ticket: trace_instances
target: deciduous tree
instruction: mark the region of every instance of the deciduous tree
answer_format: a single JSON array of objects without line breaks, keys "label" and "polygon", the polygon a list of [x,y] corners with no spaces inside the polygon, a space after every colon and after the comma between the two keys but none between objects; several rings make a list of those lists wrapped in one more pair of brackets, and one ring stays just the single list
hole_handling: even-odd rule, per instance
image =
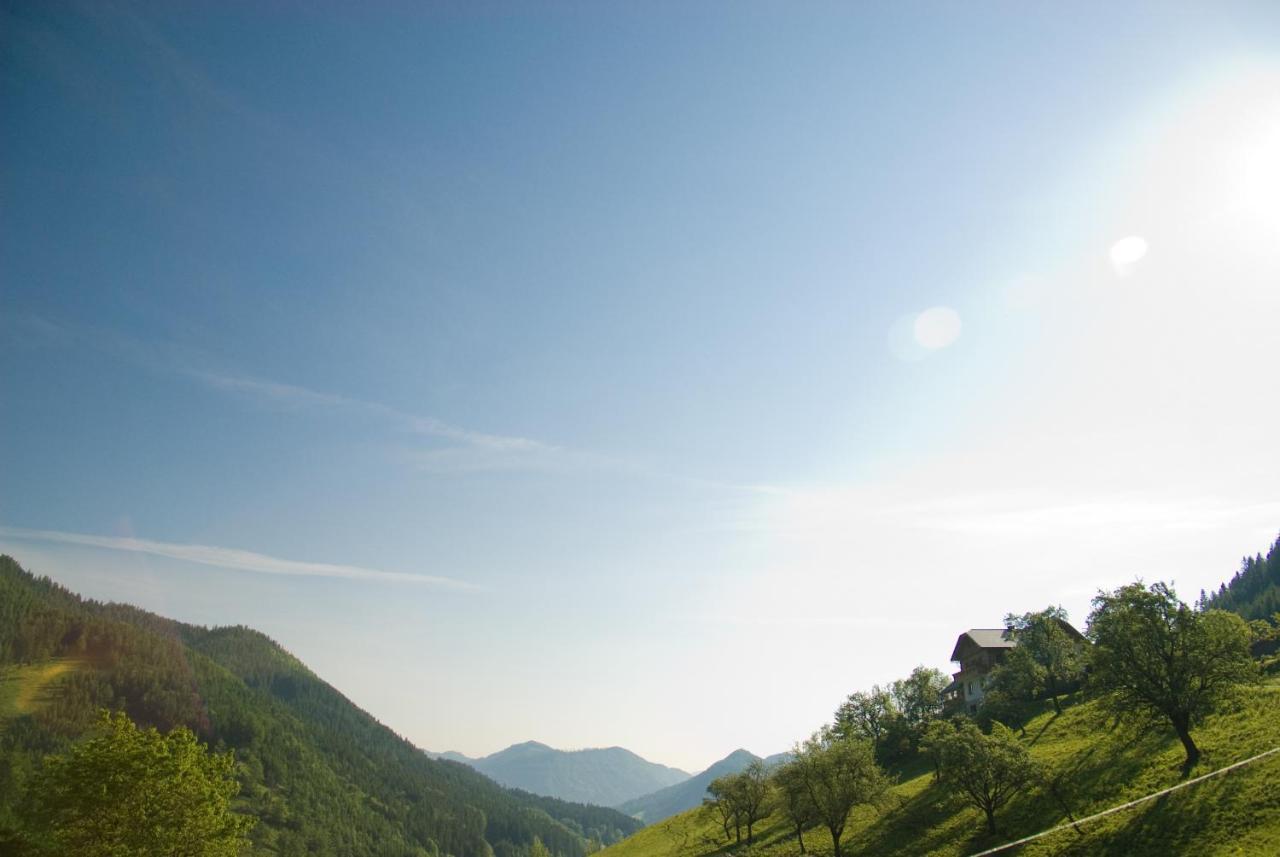
[{"label": "deciduous tree", "polygon": [[725,775],[715,779],[708,785],[707,792],[712,796],[704,802],[712,808],[720,818],[727,842],[730,837],[730,825],[734,829],[733,837],[734,841],[740,844],[742,820],[740,807],[735,799],[732,775]]},{"label": "deciduous tree", "polygon": [[864,804],[876,806],[884,800],[891,782],[876,762],[872,745],[865,739],[842,738],[830,730],[822,730],[796,749],[794,761],[816,816],[832,835],[834,857],[840,857],[842,837],[850,811],[856,806]]},{"label": "deciduous tree", "polygon": [[763,760],[757,759],[750,763],[744,771],[733,777],[732,788],[734,798],[739,805],[742,819],[747,828],[747,844],[752,845],[754,824],[767,816],[771,809],[771,783]]},{"label": "deciduous tree", "polygon": [[795,759],[780,767],[773,773],[779,797],[779,804],[784,814],[795,830],[800,853],[807,854],[803,836],[803,831],[821,820],[809,795],[802,767]]},{"label": "deciduous tree", "polygon": [[1010,614],[1005,617],[1005,622],[1017,644],[1016,649],[1009,653],[1010,667],[1023,661],[1028,690],[1033,696],[1043,692],[1050,696],[1056,713],[1061,713],[1060,695],[1083,677],[1086,656],[1085,645],[1065,627],[1067,612],[1059,606],[1020,615]]},{"label": "deciduous tree", "polygon": [[927,723],[941,715],[943,704],[942,693],[948,683],[947,676],[939,670],[918,665],[907,678],[894,681],[891,690],[891,694],[897,709],[917,740]]},{"label": "deciduous tree", "polygon": [[989,833],[997,833],[995,813],[1017,793],[1034,781],[1036,769],[1025,748],[1008,728],[998,723],[994,724],[990,735],[985,734],[973,722],[965,721],[949,725],[945,733],[933,736],[940,761],[940,780],[985,813]]},{"label": "deciduous tree", "polygon": [[875,684],[870,691],[852,693],[840,706],[835,713],[834,729],[842,738],[861,738],[869,740],[876,746],[880,743],[896,710],[891,692]]},{"label": "deciduous tree", "polygon": [[232,775],[232,755],[209,753],[189,730],[181,727],[163,735],[154,729],[139,730],[124,713],[103,713],[99,725],[100,734],[71,748],[67,753],[49,757],[30,794],[32,843],[40,851],[89,857],[115,857],[138,854],[159,857],[229,857],[241,852],[254,819],[232,813],[229,803],[240,787]]},{"label": "deciduous tree", "polygon": [[1205,716],[1219,706],[1234,687],[1257,680],[1258,671],[1249,654],[1250,632],[1242,617],[1219,610],[1196,611],[1181,601],[1171,587],[1161,581],[1148,587],[1139,582],[1094,597],[1088,632],[1094,643],[1091,654],[1092,680],[1099,689],[1109,692],[1107,698],[1119,716],[1145,715],[1168,722],[1185,749],[1184,775],[1193,768],[1201,754],[1190,732]]}]

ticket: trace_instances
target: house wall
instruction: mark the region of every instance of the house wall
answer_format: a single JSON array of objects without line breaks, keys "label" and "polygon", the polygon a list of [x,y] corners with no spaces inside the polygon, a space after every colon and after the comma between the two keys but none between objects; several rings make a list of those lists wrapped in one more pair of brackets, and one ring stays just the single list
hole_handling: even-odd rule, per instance
[{"label": "house wall", "polygon": [[986,649],[975,652],[961,661],[961,670],[953,675],[954,679],[962,684],[963,694],[960,698],[967,713],[975,713],[985,697],[991,670],[1002,661],[1007,650],[1003,649]]}]

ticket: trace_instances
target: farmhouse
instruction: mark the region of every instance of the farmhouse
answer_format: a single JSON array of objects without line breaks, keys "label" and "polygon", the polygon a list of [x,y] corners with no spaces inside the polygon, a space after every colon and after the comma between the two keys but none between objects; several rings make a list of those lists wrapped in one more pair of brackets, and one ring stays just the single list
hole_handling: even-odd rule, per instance
[{"label": "farmhouse", "polygon": [[[953,681],[943,692],[945,704],[949,711],[958,712],[976,713],[985,696],[989,675],[993,669],[1001,663],[1008,651],[1018,645],[1015,636],[1009,628],[980,628],[970,629],[959,636],[950,659],[960,665],[960,669],[953,674]],[[1076,640],[1084,640],[1083,635],[1068,622],[1057,620],[1068,634]]]},{"label": "farmhouse", "polygon": [[984,697],[987,679],[991,671],[1002,662],[1007,651],[1015,646],[1016,642],[1008,629],[970,629],[959,636],[950,658],[961,666],[953,675],[953,681],[943,692],[949,709],[976,713]]}]

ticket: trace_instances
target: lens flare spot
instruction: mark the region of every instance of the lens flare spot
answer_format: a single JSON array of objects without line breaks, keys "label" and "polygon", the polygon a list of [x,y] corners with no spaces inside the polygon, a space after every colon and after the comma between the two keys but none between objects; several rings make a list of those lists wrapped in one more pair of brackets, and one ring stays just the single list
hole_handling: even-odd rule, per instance
[{"label": "lens flare spot", "polygon": [[1128,269],[1144,258],[1148,251],[1148,242],[1140,236],[1133,235],[1120,239],[1113,244],[1109,254],[1112,264],[1119,270],[1123,271]]},{"label": "lens flare spot", "polygon": [[920,313],[915,319],[913,326],[914,339],[919,346],[929,350],[938,350],[953,344],[960,336],[962,324],[959,314],[952,308],[939,306],[928,309]]}]

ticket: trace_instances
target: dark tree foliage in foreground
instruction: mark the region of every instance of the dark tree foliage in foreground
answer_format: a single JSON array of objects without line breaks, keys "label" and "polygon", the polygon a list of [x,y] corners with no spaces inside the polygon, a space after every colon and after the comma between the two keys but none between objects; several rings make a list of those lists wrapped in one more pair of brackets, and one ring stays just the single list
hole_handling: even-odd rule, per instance
[{"label": "dark tree foliage in foreground", "polygon": [[123,713],[102,714],[96,736],[46,760],[25,803],[24,852],[36,855],[79,855],[83,857],[113,857],[124,854],[184,857],[236,857],[249,843],[246,835],[255,819],[231,812],[231,800],[240,789],[232,774],[234,762],[230,753],[214,754],[201,745],[191,731],[181,727],[164,736],[154,729],[140,730]]},{"label": "dark tree foliage in foreground", "polygon": [[1258,672],[1249,652],[1251,633],[1241,616],[1218,610],[1197,611],[1180,601],[1172,588],[1161,581],[1148,587],[1138,582],[1095,597],[1088,632],[1095,644],[1091,652],[1092,682],[1120,718],[1142,716],[1166,722],[1182,742],[1186,753],[1184,772],[1189,772],[1201,756],[1190,732],[1208,714],[1221,705],[1233,688],[1256,680]]}]

